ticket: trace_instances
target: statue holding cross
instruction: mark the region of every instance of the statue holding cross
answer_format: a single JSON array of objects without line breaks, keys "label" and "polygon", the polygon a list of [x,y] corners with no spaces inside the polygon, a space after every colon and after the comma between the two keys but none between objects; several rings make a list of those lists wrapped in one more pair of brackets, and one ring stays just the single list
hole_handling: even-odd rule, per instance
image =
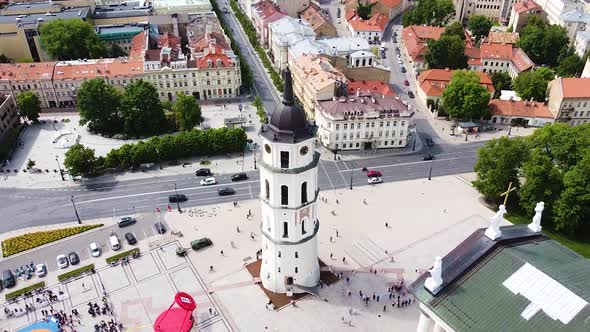
[{"label": "statue holding cross", "polygon": [[512,187],[512,180],[509,184],[507,191],[506,191],[499,196],[504,197],[504,201],[503,205],[506,206],[509,195],[512,191],[516,190],[516,188],[514,187]]}]

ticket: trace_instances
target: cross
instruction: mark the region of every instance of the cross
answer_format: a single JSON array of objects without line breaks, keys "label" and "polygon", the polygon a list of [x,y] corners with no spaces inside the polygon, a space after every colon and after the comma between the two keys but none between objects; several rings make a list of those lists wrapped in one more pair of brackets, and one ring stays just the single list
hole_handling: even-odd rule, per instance
[{"label": "cross", "polygon": [[503,193],[500,195],[501,197],[504,196],[504,206],[506,206],[509,195],[512,191],[516,190],[517,189],[512,187],[512,182],[510,182],[508,187],[507,191]]}]

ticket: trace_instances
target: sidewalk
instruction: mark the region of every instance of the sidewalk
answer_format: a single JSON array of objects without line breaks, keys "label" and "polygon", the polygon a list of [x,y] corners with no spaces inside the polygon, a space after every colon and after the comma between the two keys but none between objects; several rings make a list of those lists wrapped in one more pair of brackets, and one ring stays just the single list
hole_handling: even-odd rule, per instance
[{"label": "sidewalk", "polygon": [[[364,150],[346,151],[338,151],[336,159],[338,160],[350,161],[394,156],[402,156],[406,155],[419,154],[423,148],[423,144],[416,133],[414,133],[407,146],[403,148],[370,150],[368,151]],[[335,160],[334,152],[318,144],[316,146],[317,150],[320,154],[322,160],[331,161]],[[414,140],[416,140],[415,147],[414,146]]]}]

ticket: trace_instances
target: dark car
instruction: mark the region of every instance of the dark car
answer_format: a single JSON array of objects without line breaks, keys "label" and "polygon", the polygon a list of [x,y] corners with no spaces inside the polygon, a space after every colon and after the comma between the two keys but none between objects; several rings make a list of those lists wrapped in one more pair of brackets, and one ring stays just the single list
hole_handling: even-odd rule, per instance
[{"label": "dark car", "polygon": [[118,223],[119,228],[120,227],[124,227],[132,225],[136,223],[138,221],[134,218],[130,217],[122,217]]},{"label": "dark car", "polygon": [[220,196],[224,196],[231,195],[235,194],[235,193],[234,189],[227,187],[228,188],[223,188],[218,190],[218,195]]},{"label": "dark car", "polygon": [[407,72],[406,68],[402,66],[401,69],[401,73],[406,73]]},{"label": "dark car", "polygon": [[137,240],[133,233],[129,232],[128,232],[124,234],[125,239],[127,240],[128,244],[133,245],[137,243]]},{"label": "dark car", "polygon": [[198,170],[195,173],[196,176],[210,176],[211,174],[211,173],[210,169],[206,168],[202,168]]},{"label": "dark car", "polygon": [[200,238],[202,239],[195,240],[190,243],[191,244],[191,248],[196,251],[201,249],[212,245],[212,241],[208,238]]},{"label": "dark car", "polygon": [[246,173],[238,173],[231,176],[231,181],[239,181],[248,179],[248,177]]},{"label": "dark car", "polygon": [[422,158],[422,160],[426,161],[430,160],[433,160],[434,159],[434,155],[430,154],[426,154],[428,155],[424,155]]},{"label": "dark car", "polygon": [[187,201],[187,197],[183,194],[173,194],[175,195],[170,195],[168,198],[170,203],[182,202]]},{"label": "dark car", "polygon": [[156,222],[154,225],[154,226],[156,230],[159,234],[163,234],[166,233],[166,227],[160,222]]},{"label": "dark car", "polygon": [[426,138],[426,142],[427,146],[432,147],[434,144],[433,140],[430,138]]},{"label": "dark car", "polygon": [[410,98],[414,98],[414,93],[412,91],[408,91],[408,95]]},{"label": "dark car", "polygon": [[10,270],[4,270],[2,273],[2,284],[3,284],[5,288],[11,288],[15,286],[16,284],[16,279],[12,271]]},{"label": "dark car", "polygon": [[75,252],[70,252],[68,255],[68,259],[70,263],[70,265],[75,265],[79,263],[80,261],[78,254]]}]

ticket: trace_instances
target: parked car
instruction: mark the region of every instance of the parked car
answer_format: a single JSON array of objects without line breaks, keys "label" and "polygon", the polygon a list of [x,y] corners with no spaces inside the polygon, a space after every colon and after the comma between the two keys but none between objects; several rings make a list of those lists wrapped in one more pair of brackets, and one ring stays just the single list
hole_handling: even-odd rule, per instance
[{"label": "parked car", "polygon": [[75,252],[70,252],[68,255],[68,257],[70,265],[77,265],[80,261],[78,254]]},{"label": "parked car", "polygon": [[407,71],[405,67],[403,65],[401,68],[401,73],[406,73]]},{"label": "parked car", "polygon": [[44,277],[47,273],[47,269],[45,265],[43,264],[37,264],[35,268],[35,272],[38,278],[39,277]]},{"label": "parked car", "polygon": [[63,269],[68,267],[69,265],[68,259],[67,259],[66,255],[62,254],[61,254],[56,257],[56,261],[59,268]]},{"label": "parked car", "polygon": [[132,225],[136,223],[137,221],[136,219],[132,217],[126,216],[127,217],[122,217],[118,223],[119,228],[120,227],[124,227]]},{"label": "parked car", "polygon": [[370,178],[375,177],[381,177],[382,175],[383,174],[379,171],[373,170],[371,170],[367,172],[367,176]]},{"label": "parked car", "polygon": [[116,235],[114,234],[112,234],[109,238],[109,243],[113,251],[117,251],[121,249],[121,246],[119,241]]},{"label": "parked car", "polygon": [[398,57],[397,62],[398,64],[402,64],[402,60]]},{"label": "parked car", "polygon": [[170,203],[182,202],[187,201],[187,197],[183,194],[172,194],[174,195],[169,195],[169,197],[168,198]]},{"label": "parked car", "polygon": [[409,86],[410,84],[408,80],[404,80],[404,84],[405,86]]},{"label": "parked car", "polygon": [[248,177],[246,173],[239,173],[232,175],[231,178],[232,181],[239,181],[248,179]]},{"label": "parked car", "polygon": [[127,241],[129,245],[133,245],[137,243],[137,240],[133,233],[129,232],[126,232],[124,236]]},{"label": "parked car", "polygon": [[427,138],[426,139],[426,143],[428,147],[432,147],[434,144],[433,140],[429,137]]},{"label": "parked car", "polygon": [[2,282],[5,288],[11,288],[15,286],[16,284],[16,279],[12,271],[10,270],[4,270],[2,273]]},{"label": "parked car", "polygon": [[408,95],[410,98],[414,98],[414,93],[412,91],[408,91]]},{"label": "parked car", "polygon": [[191,248],[196,251],[212,245],[212,241],[208,238],[200,238],[202,239],[195,240],[190,243],[191,244]]},{"label": "parked car", "polygon": [[426,161],[430,160],[433,160],[434,159],[434,155],[430,154],[426,154],[428,155],[424,155],[422,158],[422,160]]},{"label": "parked car", "polygon": [[200,181],[200,184],[203,186],[207,186],[216,184],[216,182],[215,178],[211,177],[207,178],[206,178]]},{"label": "parked car", "polygon": [[166,229],[164,225],[160,222],[156,222],[154,225],[155,228],[158,234],[162,234],[166,233]]},{"label": "parked car", "polygon": [[99,257],[101,254],[101,250],[97,244],[98,243],[92,242],[89,247],[90,247],[90,252],[93,257]]},{"label": "parked car", "polygon": [[379,177],[371,177],[368,179],[368,183],[370,184],[374,184],[381,183],[383,182],[381,178]]},{"label": "parked car", "polygon": [[195,173],[196,176],[210,176],[211,174],[211,172],[209,168],[200,168],[202,169],[198,169]]}]

